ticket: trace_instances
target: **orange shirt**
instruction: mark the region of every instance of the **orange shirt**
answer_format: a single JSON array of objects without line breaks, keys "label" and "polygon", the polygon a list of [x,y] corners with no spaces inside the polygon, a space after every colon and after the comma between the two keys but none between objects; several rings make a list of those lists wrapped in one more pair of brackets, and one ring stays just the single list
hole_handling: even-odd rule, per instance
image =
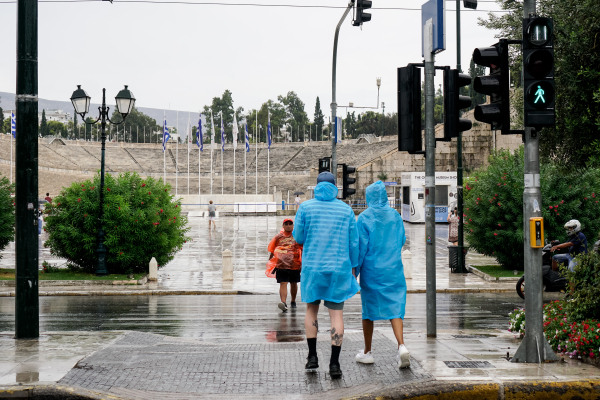
[{"label": "orange shirt", "polygon": [[300,270],[301,268],[301,263],[302,245],[297,244],[291,232],[282,231],[272,239],[268,246],[268,251],[274,254],[274,258],[276,258],[276,264],[275,268],[279,269]]}]

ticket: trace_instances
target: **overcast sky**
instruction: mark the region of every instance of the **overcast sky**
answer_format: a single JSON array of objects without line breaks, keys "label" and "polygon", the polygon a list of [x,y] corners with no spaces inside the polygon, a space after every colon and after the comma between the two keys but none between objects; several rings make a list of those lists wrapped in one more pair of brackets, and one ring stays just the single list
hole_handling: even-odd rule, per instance
[{"label": "overcast sky", "polygon": [[[68,100],[77,84],[81,84],[95,102],[100,102],[101,88],[106,87],[109,98],[113,98],[126,83],[136,96],[138,106],[196,112],[227,89],[233,92],[234,107],[255,108],[270,99],[294,90],[305,103],[307,113],[312,121],[316,97],[320,96],[322,108],[326,116],[330,115],[332,50],[335,27],[344,9],[239,6],[180,4],[164,0],[167,4],[113,2],[39,3],[39,96],[50,100]],[[338,56],[337,96],[339,105],[376,106],[377,95],[376,76],[382,79],[380,101],[386,102],[386,112],[396,111],[396,69],[411,62],[421,62],[421,0],[373,0],[372,20],[360,28],[351,26],[351,13],[341,28]],[[16,4],[0,3],[1,24],[0,91],[15,92],[16,58]],[[463,11],[461,15],[463,70],[467,71],[473,49],[498,42],[493,33],[477,25],[477,17],[487,17],[487,12]],[[455,1],[447,1],[446,51],[437,55],[435,64],[456,66],[456,24]],[[224,3],[295,4],[307,5],[346,6],[346,0],[219,0]],[[479,10],[500,10],[496,2],[479,0]],[[415,10],[383,10],[376,7],[401,7]],[[438,71],[435,87],[443,81]],[[208,0],[188,0],[198,3]]]}]

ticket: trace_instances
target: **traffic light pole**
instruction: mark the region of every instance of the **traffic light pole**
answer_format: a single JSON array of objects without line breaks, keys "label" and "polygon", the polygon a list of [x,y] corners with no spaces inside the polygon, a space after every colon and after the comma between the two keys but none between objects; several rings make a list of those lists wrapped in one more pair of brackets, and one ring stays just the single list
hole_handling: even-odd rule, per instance
[{"label": "traffic light pole", "polygon": [[38,4],[37,0],[17,0],[17,59],[16,94],[15,98],[17,131],[16,140],[16,232],[15,243],[16,267],[15,338],[22,339],[39,337],[38,259],[39,255],[38,226],[38,95],[38,72],[37,55],[38,43],[37,34]]},{"label": "traffic light pole", "polygon": [[[335,30],[333,54],[332,71],[332,101],[331,105],[332,115],[332,121],[334,121],[334,127],[335,125],[337,108],[336,97],[336,78],[337,56],[337,49],[339,33],[342,24],[345,19],[353,7],[353,3],[349,2],[347,7]],[[337,165],[336,142],[336,138],[334,134],[331,135],[332,145],[332,151],[331,172],[334,176],[337,184]]]},{"label": "traffic light pole", "polygon": [[[525,158],[524,162],[525,186],[523,196],[524,252],[525,286],[526,333],[524,338],[511,361],[514,362],[540,363],[546,361],[558,361],[557,357],[545,339],[543,326],[542,273],[541,265],[542,261],[541,249],[533,248],[530,245],[529,221],[531,217],[542,217],[541,208],[540,172],[539,163],[539,140],[535,129],[525,126]],[[524,0],[523,9],[523,19],[527,18],[536,11],[535,0]]]},{"label": "traffic light pole", "polygon": [[[425,74],[425,137],[426,161],[425,169],[426,237],[426,290],[427,332],[427,337],[436,337],[436,264],[435,211],[435,157],[434,104],[434,76],[435,72],[434,55],[426,44],[425,49],[425,60],[424,64]],[[428,31],[426,26],[424,34],[429,36],[429,43],[432,43],[431,30]]]},{"label": "traffic light pole", "polygon": [[[457,209],[459,218],[458,225],[458,264],[456,270],[457,273],[462,273],[466,272],[463,266],[465,265],[464,258],[464,230],[463,217],[464,213],[463,202],[463,176],[462,153],[462,131],[459,130],[457,140]],[[457,35],[457,69],[459,73],[462,72],[461,67],[461,43],[460,20],[460,12],[461,0],[456,0],[456,13]]]}]

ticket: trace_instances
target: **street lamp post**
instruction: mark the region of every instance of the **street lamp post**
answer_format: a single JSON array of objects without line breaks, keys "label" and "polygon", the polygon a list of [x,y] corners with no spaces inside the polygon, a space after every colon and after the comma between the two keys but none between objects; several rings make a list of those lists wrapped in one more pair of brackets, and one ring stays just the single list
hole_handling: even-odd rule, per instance
[{"label": "street lamp post", "polygon": [[[106,266],[106,248],[104,244],[103,219],[104,188],[105,162],[106,121],[117,125],[124,122],[125,119],[132,110],[136,100],[132,92],[129,90],[126,84],[125,88],[119,92],[115,98],[117,111],[122,115],[122,120],[119,124],[114,122],[109,119],[109,109],[106,105],[105,89],[103,87],[102,105],[99,109],[100,115],[97,120],[89,124],[94,124],[101,120],[101,137],[102,141],[101,154],[101,173],[100,196],[99,227],[98,236],[98,247],[97,251],[98,257],[98,261],[96,271],[96,275],[106,275],[108,272]],[[88,112],[91,98],[78,84],[78,89],[72,93],[71,99],[76,113],[80,115],[85,122],[85,116]]]},{"label": "street lamp post", "polygon": [[385,110],[385,103],[383,102],[381,102],[381,106],[383,111],[382,112],[382,136],[386,135],[385,134],[384,128]]}]

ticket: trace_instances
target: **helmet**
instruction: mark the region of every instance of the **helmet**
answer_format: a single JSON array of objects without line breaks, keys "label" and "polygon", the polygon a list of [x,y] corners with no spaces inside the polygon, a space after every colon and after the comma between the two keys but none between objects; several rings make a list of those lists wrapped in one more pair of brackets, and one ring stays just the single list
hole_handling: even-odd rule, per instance
[{"label": "helmet", "polygon": [[568,221],[564,226],[566,230],[566,233],[568,236],[572,236],[581,231],[581,223],[577,220],[572,220]]}]

